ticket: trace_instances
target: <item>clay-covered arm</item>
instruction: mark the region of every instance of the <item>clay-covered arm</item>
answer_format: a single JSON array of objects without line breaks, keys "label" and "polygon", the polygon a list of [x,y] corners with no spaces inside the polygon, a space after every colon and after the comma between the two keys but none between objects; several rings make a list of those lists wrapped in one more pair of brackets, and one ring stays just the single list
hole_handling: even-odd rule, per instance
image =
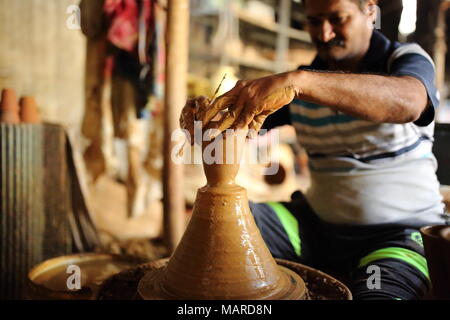
[{"label": "clay-covered arm", "polygon": [[[417,120],[426,107],[428,99],[426,90],[422,82],[413,77],[407,76],[385,76],[381,75],[321,72],[299,70],[269,76],[253,80],[239,81],[233,89],[226,93],[221,98],[227,97],[234,100],[234,104],[228,107],[229,112],[216,125],[222,130],[229,128],[241,128],[249,125],[250,129],[259,130],[266,117],[283,106],[289,104],[295,98],[327,106],[355,117],[379,123],[405,123]],[[217,114],[225,106],[213,105],[210,110],[211,115]]]}]

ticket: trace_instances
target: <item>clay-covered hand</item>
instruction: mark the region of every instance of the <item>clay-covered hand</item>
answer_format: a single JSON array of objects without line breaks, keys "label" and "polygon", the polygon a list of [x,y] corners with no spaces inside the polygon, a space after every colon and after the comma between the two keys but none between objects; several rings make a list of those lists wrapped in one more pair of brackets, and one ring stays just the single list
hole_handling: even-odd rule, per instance
[{"label": "clay-covered hand", "polygon": [[206,112],[209,108],[211,103],[210,99],[204,96],[198,96],[200,97],[193,98],[188,100],[182,110],[180,118],[180,125],[181,129],[187,130],[186,135],[191,144],[195,143],[194,142],[194,121],[200,121],[204,117]]},{"label": "clay-covered hand", "polygon": [[[208,128],[219,129],[215,132],[221,132],[229,128],[234,129],[239,129],[247,127],[251,130],[259,131],[268,115],[288,104],[295,98],[297,92],[294,86],[289,83],[288,73],[284,73],[247,81],[238,81],[235,87],[228,92],[218,98],[207,111],[204,118],[201,118],[204,127],[208,125]],[[209,121],[224,109],[228,109],[219,120],[209,124]]]}]

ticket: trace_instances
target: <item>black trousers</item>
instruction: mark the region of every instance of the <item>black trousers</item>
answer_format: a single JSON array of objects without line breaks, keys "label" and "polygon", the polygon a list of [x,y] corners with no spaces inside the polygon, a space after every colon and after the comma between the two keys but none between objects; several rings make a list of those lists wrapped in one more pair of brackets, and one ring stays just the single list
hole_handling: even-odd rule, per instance
[{"label": "black trousers", "polygon": [[401,300],[422,299],[431,288],[422,240],[419,230],[406,227],[385,225],[369,226],[339,226],[327,223],[318,218],[301,193],[296,191],[291,202],[250,203],[250,208],[264,240],[274,257],[290,260],[311,266],[341,278],[349,287],[355,299],[362,300],[378,299]]}]

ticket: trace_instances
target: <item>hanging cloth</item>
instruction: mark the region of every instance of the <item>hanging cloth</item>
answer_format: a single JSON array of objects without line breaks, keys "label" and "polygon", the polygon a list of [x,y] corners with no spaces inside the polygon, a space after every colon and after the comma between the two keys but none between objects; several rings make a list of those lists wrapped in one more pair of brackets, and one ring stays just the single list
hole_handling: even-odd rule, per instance
[{"label": "hanging cloth", "polygon": [[112,72],[129,80],[132,84],[136,92],[135,98],[136,111],[138,118],[142,118],[145,114],[145,108],[149,96],[154,92],[154,79],[152,70],[154,57],[155,53],[153,49],[155,26],[154,9],[155,1],[149,0],[106,0],[104,6],[104,11],[106,16],[109,21],[109,28],[107,34],[107,38],[113,49],[111,50],[113,58]]}]

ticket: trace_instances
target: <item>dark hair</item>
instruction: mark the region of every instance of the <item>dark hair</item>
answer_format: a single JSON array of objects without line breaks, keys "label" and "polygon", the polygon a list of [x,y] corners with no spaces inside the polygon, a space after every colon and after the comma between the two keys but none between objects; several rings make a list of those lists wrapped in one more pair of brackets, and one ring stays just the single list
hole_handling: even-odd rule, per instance
[{"label": "dark hair", "polygon": [[[368,4],[366,3],[370,1],[368,0],[349,0],[353,2],[354,2],[359,5],[360,9],[363,9],[365,4]],[[304,7],[306,4],[306,0],[302,0]]]}]

